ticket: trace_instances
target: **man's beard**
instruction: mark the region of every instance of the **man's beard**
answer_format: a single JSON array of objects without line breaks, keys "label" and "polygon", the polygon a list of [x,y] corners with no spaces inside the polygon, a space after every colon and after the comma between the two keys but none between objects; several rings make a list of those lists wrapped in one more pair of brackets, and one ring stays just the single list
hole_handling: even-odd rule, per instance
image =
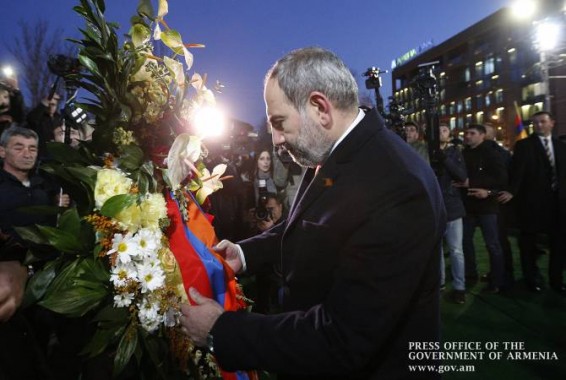
[{"label": "man's beard", "polygon": [[330,154],[334,141],[323,132],[320,126],[306,115],[301,114],[302,124],[295,142],[291,143],[285,143],[285,147],[296,163],[305,167],[315,167],[322,164],[326,160]]}]

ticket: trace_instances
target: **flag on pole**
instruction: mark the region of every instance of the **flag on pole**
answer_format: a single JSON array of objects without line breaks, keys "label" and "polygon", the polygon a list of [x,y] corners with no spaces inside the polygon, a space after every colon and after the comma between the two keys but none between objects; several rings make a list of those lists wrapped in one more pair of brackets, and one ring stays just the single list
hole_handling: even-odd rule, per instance
[{"label": "flag on pole", "polygon": [[522,119],[520,110],[516,101],[514,103],[516,115],[515,114],[515,119],[514,123],[515,127],[516,141],[527,137],[527,133],[524,127]]}]

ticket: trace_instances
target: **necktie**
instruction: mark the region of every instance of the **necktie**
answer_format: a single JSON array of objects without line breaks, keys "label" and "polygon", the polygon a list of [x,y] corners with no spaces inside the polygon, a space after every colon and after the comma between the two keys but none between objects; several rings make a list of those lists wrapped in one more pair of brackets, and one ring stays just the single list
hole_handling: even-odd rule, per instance
[{"label": "necktie", "polygon": [[551,190],[556,191],[558,186],[557,175],[554,159],[553,154],[551,150],[549,145],[550,143],[550,138],[544,138],[543,140],[546,153],[548,159],[551,167]]}]

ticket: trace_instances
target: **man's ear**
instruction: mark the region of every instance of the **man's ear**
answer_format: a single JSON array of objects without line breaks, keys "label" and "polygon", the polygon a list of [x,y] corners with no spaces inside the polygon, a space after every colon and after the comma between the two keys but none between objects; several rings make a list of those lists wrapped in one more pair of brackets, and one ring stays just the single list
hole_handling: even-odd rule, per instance
[{"label": "man's ear", "polygon": [[317,91],[313,91],[309,97],[309,105],[315,116],[323,127],[329,129],[332,123],[332,104],[328,98],[322,93]]},{"label": "man's ear", "polygon": [[4,159],[6,154],[5,149],[3,146],[0,146],[0,158]]}]

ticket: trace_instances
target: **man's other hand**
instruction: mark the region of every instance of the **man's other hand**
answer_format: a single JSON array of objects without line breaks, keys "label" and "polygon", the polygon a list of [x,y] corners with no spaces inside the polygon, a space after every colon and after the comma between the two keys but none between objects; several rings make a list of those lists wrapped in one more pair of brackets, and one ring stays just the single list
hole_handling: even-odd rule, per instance
[{"label": "man's other hand", "polygon": [[28,275],[27,272],[27,268],[17,261],[7,261],[3,262],[0,262],[0,323],[7,321],[11,318],[21,304]]},{"label": "man's other hand", "polygon": [[213,249],[222,256],[230,267],[236,274],[240,272],[243,266],[237,245],[227,240],[223,240],[217,244]]}]

